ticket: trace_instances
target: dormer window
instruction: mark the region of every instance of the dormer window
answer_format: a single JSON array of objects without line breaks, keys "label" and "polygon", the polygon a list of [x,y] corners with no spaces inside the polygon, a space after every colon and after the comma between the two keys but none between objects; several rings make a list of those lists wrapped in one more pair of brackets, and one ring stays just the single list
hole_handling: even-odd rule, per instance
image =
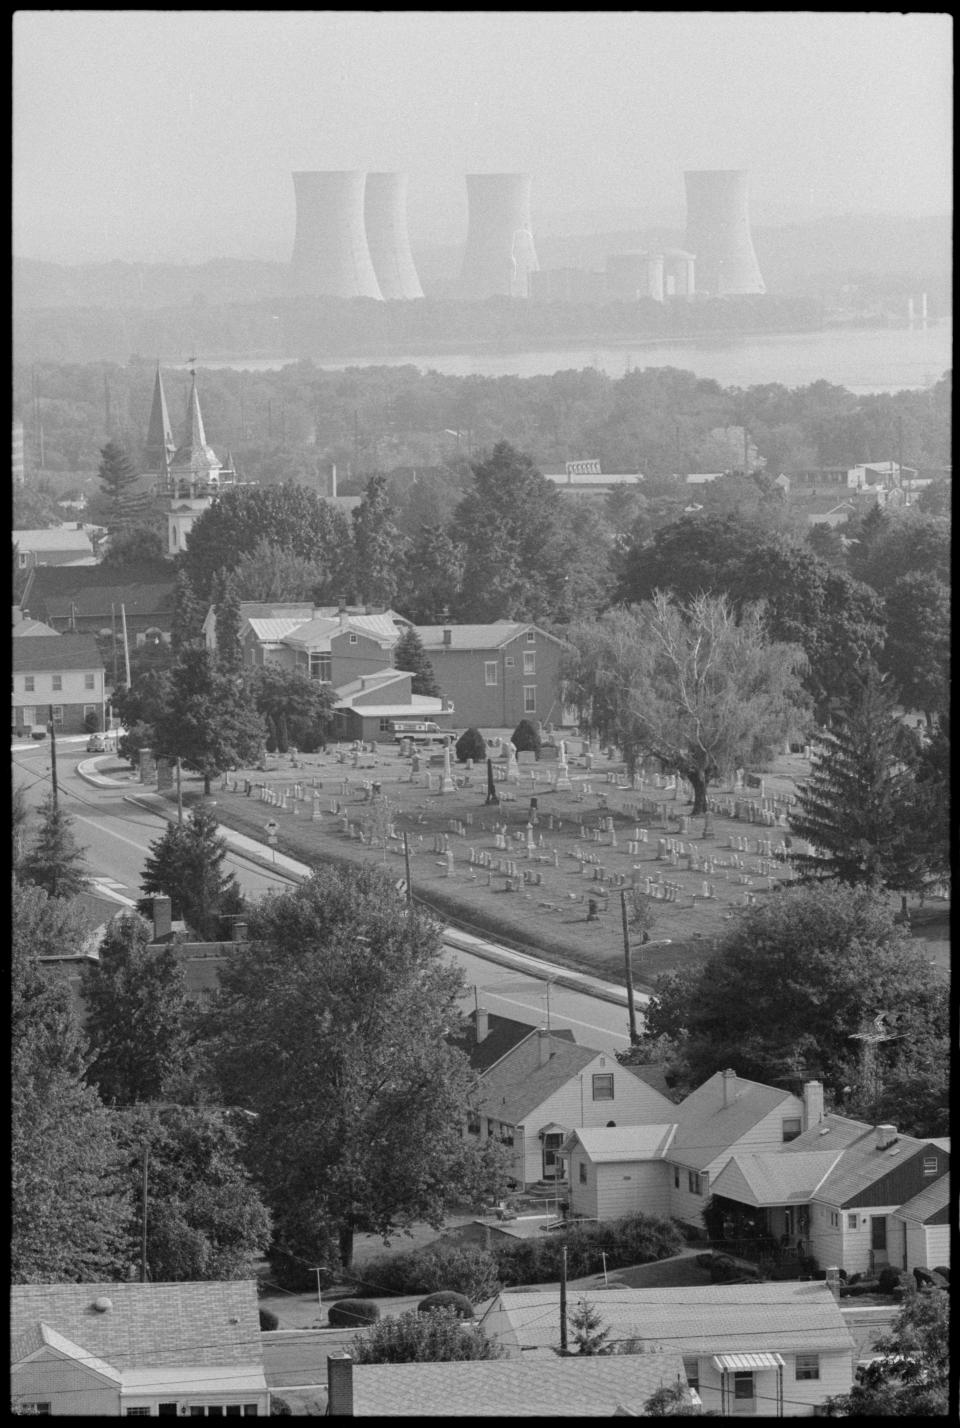
[{"label": "dormer window", "polygon": [[356,645],[358,642],[358,635],[354,632],[350,632],[348,638],[348,643],[351,645]]}]

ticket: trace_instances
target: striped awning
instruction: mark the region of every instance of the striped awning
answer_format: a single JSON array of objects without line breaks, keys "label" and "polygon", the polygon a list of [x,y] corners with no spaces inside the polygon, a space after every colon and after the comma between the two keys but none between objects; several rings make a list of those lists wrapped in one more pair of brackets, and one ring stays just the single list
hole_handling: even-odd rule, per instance
[{"label": "striped awning", "polygon": [[779,1354],[767,1352],[757,1352],[720,1355],[713,1356],[713,1365],[721,1371],[748,1371],[773,1368],[784,1368],[784,1360]]}]

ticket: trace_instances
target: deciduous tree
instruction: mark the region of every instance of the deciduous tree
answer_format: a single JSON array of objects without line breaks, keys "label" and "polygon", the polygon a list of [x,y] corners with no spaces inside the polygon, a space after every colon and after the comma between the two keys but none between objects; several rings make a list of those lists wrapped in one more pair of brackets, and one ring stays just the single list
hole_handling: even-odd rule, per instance
[{"label": "deciduous tree", "polygon": [[827,1399],[827,1416],[948,1416],[950,1412],[950,1383],[949,1294],[941,1291],[928,1294],[909,1292],[890,1331],[877,1339],[872,1360],[858,1369],[858,1382],[848,1394]]},{"label": "deciduous tree", "polygon": [[331,722],[333,698],[331,686],[318,680],[310,679],[298,671],[265,665],[255,671],[250,684],[253,700],[258,711],[271,721],[275,730],[278,752],[285,753],[292,744],[300,750],[309,752],[323,746]]},{"label": "deciduous tree", "polygon": [[468,1361],[497,1359],[505,1357],[505,1350],[497,1341],[489,1338],[481,1327],[471,1322],[464,1322],[453,1307],[439,1307],[423,1314],[414,1309],[402,1314],[379,1320],[364,1334],[355,1338],[351,1346],[351,1355],[356,1363],[363,1364]]},{"label": "deciduous tree", "polygon": [[180,757],[184,765],[204,776],[204,793],[209,795],[211,780],[220,772],[231,767],[249,765],[258,759],[264,736],[263,722],[236,679],[217,671],[212,655],[206,649],[184,650],[171,675],[170,701],[154,720],[157,752],[171,758]]}]

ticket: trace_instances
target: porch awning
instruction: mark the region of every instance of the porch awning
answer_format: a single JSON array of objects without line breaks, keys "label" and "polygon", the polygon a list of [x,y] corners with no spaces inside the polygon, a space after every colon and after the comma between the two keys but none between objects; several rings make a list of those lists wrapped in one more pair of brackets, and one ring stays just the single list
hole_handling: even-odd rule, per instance
[{"label": "porch awning", "polygon": [[784,1360],[779,1354],[767,1352],[757,1352],[720,1355],[713,1356],[713,1365],[721,1371],[746,1371],[784,1367]]}]

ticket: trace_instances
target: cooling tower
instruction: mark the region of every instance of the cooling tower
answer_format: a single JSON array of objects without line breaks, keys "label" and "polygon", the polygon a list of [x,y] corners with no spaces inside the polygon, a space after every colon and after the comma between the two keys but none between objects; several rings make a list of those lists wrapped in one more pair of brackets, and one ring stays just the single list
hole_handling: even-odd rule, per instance
[{"label": "cooling tower", "polygon": [[364,208],[366,237],[373,267],[383,299],[416,299],[424,296],[412,256],[407,231],[406,204],[407,174],[386,172],[380,173],[369,172],[366,177]]},{"label": "cooling tower", "polygon": [[759,268],[750,232],[748,210],[747,172],[743,170],[686,171],[687,226],[685,245],[696,257],[696,289],[713,296],[764,294],[765,286]]},{"label": "cooling tower", "polygon": [[529,274],[539,270],[531,229],[530,212],[530,178],[527,174],[470,174],[466,176],[469,215],[467,237],[461,276],[461,294],[468,298],[485,298],[497,294],[522,297],[529,296]]},{"label": "cooling tower", "polygon": [[290,275],[291,291],[295,297],[312,298],[325,296],[382,298],[367,243],[364,212],[365,173],[358,171],[316,171],[293,173],[296,204],[296,228]]}]

